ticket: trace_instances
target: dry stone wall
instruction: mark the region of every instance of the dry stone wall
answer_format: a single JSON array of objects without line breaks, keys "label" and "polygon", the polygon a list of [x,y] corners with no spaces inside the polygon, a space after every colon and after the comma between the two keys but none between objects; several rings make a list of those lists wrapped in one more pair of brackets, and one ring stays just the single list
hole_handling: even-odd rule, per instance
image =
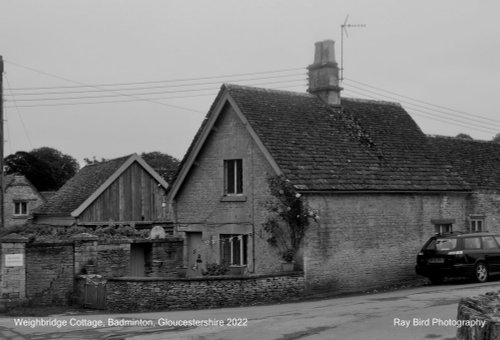
[{"label": "dry stone wall", "polygon": [[214,277],[183,279],[153,278],[111,278],[107,281],[106,292],[107,309],[113,311],[138,311],[168,309],[183,309],[210,308],[226,306],[237,306],[291,300],[304,295],[304,278],[301,272],[285,275],[238,277]]}]

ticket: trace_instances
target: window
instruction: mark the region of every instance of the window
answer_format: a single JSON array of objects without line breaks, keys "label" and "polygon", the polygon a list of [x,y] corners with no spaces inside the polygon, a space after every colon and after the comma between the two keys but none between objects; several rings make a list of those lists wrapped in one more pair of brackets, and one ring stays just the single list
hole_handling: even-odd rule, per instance
[{"label": "window", "polygon": [[243,182],[242,163],[242,159],[235,159],[231,160],[224,160],[224,195],[235,195],[243,193]]},{"label": "window", "polygon": [[248,235],[221,234],[220,237],[220,252],[221,264],[232,265],[247,265],[247,249]]},{"label": "window", "polygon": [[457,243],[457,239],[455,238],[451,238],[453,239],[437,239],[436,242],[436,250],[441,251],[446,251],[455,249]]},{"label": "window", "polygon": [[479,237],[476,237],[472,238],[465,238],[464,241],[464,249],[473,249],[471,250],[477,249],[481,249],[481,241]]},{"label": "window", "polygon": [[14,215],[17,216],[23,216],[28,215],[28,206],[27,202],[23,202],[19,201],[20,202],[14,202]]},{"label": "window", "polygon": [[445,233],[451,233],[452,231],[452,224],[450,223],[448,224],[435,224],[435,232],[438,233],[442,234]]},{"label": "window", "polygon": [[471,216],[470,219],[470,231],[475,232],[485,231],[484,230],[484,217],[480,217],[476,216],[475,217]]},{"label": "window", "polygon": [[495,240],[492,236],[487,236],[482,238],[483,245],[483,249],[488,250],[494,249],[498,249],[498,246]]}]

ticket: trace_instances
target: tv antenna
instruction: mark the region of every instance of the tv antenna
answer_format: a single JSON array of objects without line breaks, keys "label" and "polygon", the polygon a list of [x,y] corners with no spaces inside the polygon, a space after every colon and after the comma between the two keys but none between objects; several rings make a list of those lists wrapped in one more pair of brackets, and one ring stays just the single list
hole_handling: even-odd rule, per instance
[{"label": "tv antenna", "polygon": [[366,25],[364,24],[348,24],[349,15],[347,15],[343,24],[340,26],[341,30],[341,56],[340,77],[340,81],[343,81],[343,69],[344,71],[343,64],[343,59],[344,49],[343,47],[344,33],[346,37],[348,37],[348,33],[347,28],[353,28],[366,27]]}]

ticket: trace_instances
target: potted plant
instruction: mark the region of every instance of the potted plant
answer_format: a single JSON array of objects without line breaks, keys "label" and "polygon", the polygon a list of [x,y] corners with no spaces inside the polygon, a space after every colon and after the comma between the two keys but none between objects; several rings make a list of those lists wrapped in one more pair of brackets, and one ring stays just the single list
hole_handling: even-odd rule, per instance
[{"label": "potted plant", "polygon": [[286,249],[282,254],[282,258],[284,262],[281,263],[282,267],[282,271],[286,272],[290,272],[294,270],[294,268],[295,262],[294,264],[295,251],[292,249]]},{"label": "potted plant", "polygon": [[188,268],[185,266],[178,266],[177,268],[176,266],[176,271],[178,276],[182,278],[184,278],[186,277]]},{"label": "potted plant", "polygon": [[91,275],[96,273],[96,265],[94,261],[95,260],[90,259],[85,266],[85,270],[86,274]]}]

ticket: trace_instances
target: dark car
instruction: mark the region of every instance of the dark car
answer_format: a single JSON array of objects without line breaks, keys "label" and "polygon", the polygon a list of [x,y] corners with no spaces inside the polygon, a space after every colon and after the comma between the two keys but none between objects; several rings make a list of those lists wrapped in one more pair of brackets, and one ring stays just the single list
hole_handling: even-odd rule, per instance
[{"label": "dark car", "polygon": [[470,277],[479,282],[483,282],[487,281],[490,275],[500,273],[500,235],[486,232],[479,233],[459,233],[439,234],[432,237],[427,241],[417,256],[416,273],[429,278],[433,284],[437,284],[442,282],[445,277]]}]

